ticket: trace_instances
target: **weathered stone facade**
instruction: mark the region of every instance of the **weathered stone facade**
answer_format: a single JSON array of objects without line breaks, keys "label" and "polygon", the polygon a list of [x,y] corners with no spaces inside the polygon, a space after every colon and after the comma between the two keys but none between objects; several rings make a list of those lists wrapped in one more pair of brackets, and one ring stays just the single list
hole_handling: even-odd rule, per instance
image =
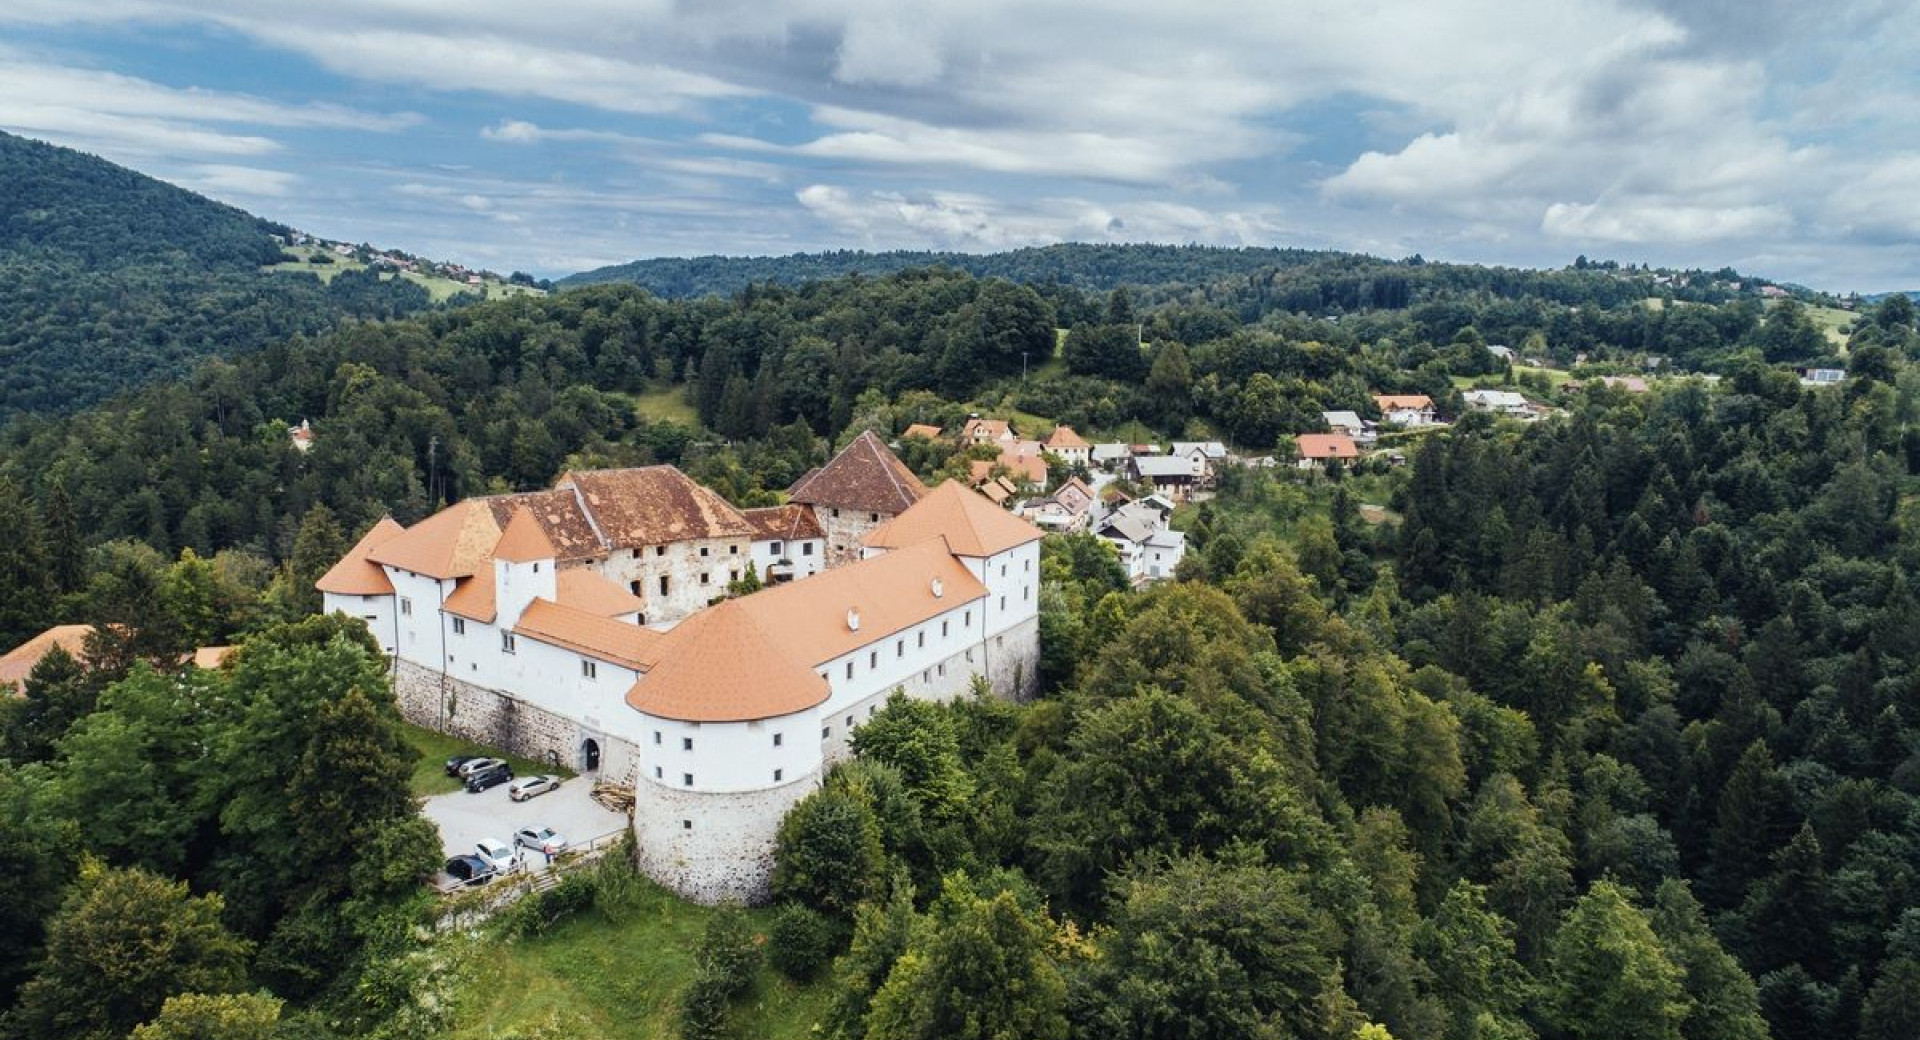
[{"label": "weathered stone facade", "polygon": [[815,514],[826,542],[827,566],[832,567],[854,562],[861,558],[861,543],[863,538],[895,515],[883,512],[859,511],[845,508],[815,506]]},{"label": "weathered stone facade", "polygon": [[818,787],[822,771],[816,770],[794,781],[767,789],[727,794],[692,792],[644,781],[637,785],[633,823],[639,869],[649,877],[686,898],[708,904],[731,901],[753,904],[769,900],[775,840],[779,823],[793,806]]},{"label": "weathered stone facade", "polygon": [[505,694],[399,659],[394,666],[394,688],[403,717],[417,725],[500,749],[521,757],[584,773],[588,740],[598,751],[597,775],[622,783],[632,783],[638,771],[638,755],[630,745],[605,733]]},{"label": "weathered stone facade", "polygon": [[645,601],[643,624],[659,624],[677,621],[701,609],[725,594],[728,583],[743,576],[752,558],[750,537],[691,539],[616,551],[589,564],[593,569]]}]

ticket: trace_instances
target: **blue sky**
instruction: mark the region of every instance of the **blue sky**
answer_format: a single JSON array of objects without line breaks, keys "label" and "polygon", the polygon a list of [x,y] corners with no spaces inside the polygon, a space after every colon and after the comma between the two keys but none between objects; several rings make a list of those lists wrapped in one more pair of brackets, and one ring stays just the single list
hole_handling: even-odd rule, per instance
[{"label": "blue sky", "polygon": [[1920,287],[1920,0],[1847,0],[1819,5],[1761,0],[1322,0],[1010,2],[1006,0],[520,0],[6,0],[0,7],[0,128],[82,148],[306,230],[494,268],[554,275],[645,256],[901,247],[982,251],[1068,240],[1313,246],[1492,263],[1557,266],[1576,256],[1742,270],[1844,292]]}]

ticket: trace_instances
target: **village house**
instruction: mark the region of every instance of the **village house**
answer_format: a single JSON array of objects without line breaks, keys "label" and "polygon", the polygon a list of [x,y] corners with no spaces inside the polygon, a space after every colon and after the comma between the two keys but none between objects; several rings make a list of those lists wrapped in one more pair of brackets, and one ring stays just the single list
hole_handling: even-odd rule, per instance
[{"label": "village house", "polygon": [[1225,463],[1229,454],[1224,444],[1218,441],[1190,442],[1174,441],[1167,453],[1168,457],[1186,459],[1191,466],[1197,483],[1204,486],[1210,486],[1214,480],[1218,467]]},{"label": "village house", "polygon": [[288,428],[292,447],[303,453],[310,450],[314,442],[314,434],[307,420],[303,419],[300,425]]},{"label": "village house", "polygon": [[929,424],[911,424],[901,434],[902,439],[921,439],[931,441],[940,439],[942,432],[940,427]]},{"label": "village house", "polygon": [[0,656],[0,689],[11,688],[13,694],[18,695],[35,666],[57,646],[77,661],[85,661],[86,642],[94,630],[91,624],[65,624],[49,628]]},{"label": "village house", "polygon": [[1510,391],[1479,389],[1464,391],[1462,396],[1469,409],[1527,421],[1533,421],[1543,417],[1542,413],[1520,393]]},{"label": "village house", "polygon": [[1377,425],[1371,421],[1362,418],[1355,411],[1324,411],[1321,418],[1331,432],[1347,436],[1360,446],[1372,445],[1377,439]]},{"label": "village house", "polygon": [[1198,479],[1192,459],[1170,456],[1135,455],[1128,460],[1128,475],[1134,482],[1149,486],[1157,493],[1162,494],[1177,502],[1188,500]]},{"label": "village house", "polygon": [[980,418],[976,416],[968,420],[962,431],[962,443],[970,445],[992,444],[998,446],[1004,446],[1013,443],[1017,438],[1006,420]]},{"label": "village house", "polygon": [[1346,465],[1357,461],[1359,454],[1355,441],[1350,437],[1340,434],[1299,434],[1295,439],[1298,456],[1297,467],[1303,470],[1319,470],[1336,461]]},{"label": "village house", "polygon": [[1092,464],[1102,469],[1113,471],[1124,469],[1127,462],[1133,454],[1129,445],[1122,443],[1101,443],[1093,446],[1090,453],[1090,459]]},{"label": "village house", "polygon": [[927,492],[921,481],[870,431],[863,431],[825,466],[806,473],[788,491],[789,502],[811,506],[827,544],[827,564],[831,566],[858,556],[860,538],[904,511]]},{"label": "village house", "polygon": [[1094,534],[1113,545],[1130,584],[1144,584],[1171,578],[1185,553],[1185,535],[1167,528],[1168,515],[1145,500],[1121,505],[1102,516],[1093,526]]},{"label": "village house", "polygon": [[1044,449],[1060,458],[1070,466],[1083,467],[1090,464],[1092,445],[1079,436],[1070,426],[1061,425],[1056,427],[1042,443]]},{"label": "village house", "polygon": [[1428,395],[1375,395],[1374,401],[1386,422],[1409,428],[1425,427],[1438,424],[1434,403]]},{"label": "village house", "polygon": [[1018,515],[1047,531],[1072,533],[1085,530],[1096,502],[1094,490],[1078,477],[1071,477],[1049,496],[1028,502],[1018,511]]},{"label": "village house", "polygon": [[[731,527],[705,514],[713,504],[683,487],[666,503],[628,501],[649,486],[592,471],[571,473],[555,491],[462,502],[408,530],[388,519],[374,526],[319,583],[328,609],[363,618],[393,659],[395,691],[405,717],[418,724],[634,786],[632,823],[640,866],[649,876],[688,898],[709,902],[767,898],[774,838],[781,819],[848,750],[850,736],[897,690],[932,701],[963,695],[977,675],[1006,697],[1031,694],[1038,661],[1039,530],[952,481],[935,488],[864,534],[853,558],[750,595],[726,599],[663,623],[655,598],[635,596],[600,571],[623,544],[675,547],[730,539],[686,537]],[[796,514],[769,514],[741,521],[755,560],[771,541],[823,544]]]},{"label": "village house", "polygon": [[763,584],[775,584],[816,574],[826,566],[826,539],[812,507],[800,504],[789,503],[781,506],[744,510],[742,515],[754,529],[750,562]]}]

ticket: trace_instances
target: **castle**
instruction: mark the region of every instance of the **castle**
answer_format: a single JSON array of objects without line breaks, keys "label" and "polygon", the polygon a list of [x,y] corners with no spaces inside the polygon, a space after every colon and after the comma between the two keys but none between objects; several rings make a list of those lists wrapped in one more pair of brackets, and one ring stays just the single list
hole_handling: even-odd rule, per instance
[{"label": "castle", "polygon": [[[467,499],[408,528],[382,519],[318,583],[327,610],[362,618],[390,658],[403,715],[418,724],[633,785],[633,823],[640,866],[649,876],[691,899],[758,901],[767,895],[779,821],[848,750],[850,737],[896,691],[942,701],[964,693],[978,674],[1003,696],[1025,696],[1034,686],[1038,657],[1039,531],[954,481],[928,490],[869,432],[797,483],[787,506],[741,511],[670,466],[566,473],[550,491]],[[749,565],[772,586],[741,598],[723,598]]]}]

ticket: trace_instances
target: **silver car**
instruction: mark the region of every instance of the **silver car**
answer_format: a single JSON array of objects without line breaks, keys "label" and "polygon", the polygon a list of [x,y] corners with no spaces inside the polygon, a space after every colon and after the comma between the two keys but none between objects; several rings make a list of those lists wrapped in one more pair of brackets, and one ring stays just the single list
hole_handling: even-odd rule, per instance
[{"label": "silver car", "polygon": [[513,871],[519,865],[520,855],[517,849],[495,839],[487,838],[476,842],[476,853],[496,874],[503,874]]},{"label": "silver car", "polygon": [[547,827],[530,827],[519,830],[515,835],[515,845],[543,852],[550,856],[557,855],[565,851],[568,843],[565,837]]},{"label": "silver car", "polygon": [[483,770],[506,764],[504,760],[497,758],[486,757],[482,758],[475,758],[460,764],[457,769],[457,776],[463,779]]},{"label": "silver car", "polygon": [[521,778],[513,782],[509,789],[509,796],[512,801],[519,802],[557,789],[561,784],[561,778],[553,775],[534,775]]}]

